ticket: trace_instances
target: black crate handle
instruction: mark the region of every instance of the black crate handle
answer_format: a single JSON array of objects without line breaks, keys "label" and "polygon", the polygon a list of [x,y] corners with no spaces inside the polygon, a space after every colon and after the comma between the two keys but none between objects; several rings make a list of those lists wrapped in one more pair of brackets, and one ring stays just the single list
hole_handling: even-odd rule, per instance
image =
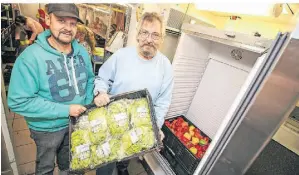
[{"label": "black crate handle", "polygon": [[166,146],[165,146],[169,151],[172,155],[172,156],[176,156],[176,155],[172,149],[170,147]]}]

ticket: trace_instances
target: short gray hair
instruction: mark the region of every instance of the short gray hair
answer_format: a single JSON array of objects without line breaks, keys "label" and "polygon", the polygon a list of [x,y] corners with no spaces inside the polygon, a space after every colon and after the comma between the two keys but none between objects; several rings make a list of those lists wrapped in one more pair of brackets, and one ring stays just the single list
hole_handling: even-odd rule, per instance
[{"label": "short gray hair", "polygon": [[153,12],[145,12],[142,16],[138,24],[137,29],[137,38],[139,34],[139,33],[144,22],[145,21],[153,22],[155,20],[159,21],[161,25],[161,36],[162,34],[161,38],[163,39],[165,35],[165,26],[163,21],[163,17],[158,14],[159,13]]}]

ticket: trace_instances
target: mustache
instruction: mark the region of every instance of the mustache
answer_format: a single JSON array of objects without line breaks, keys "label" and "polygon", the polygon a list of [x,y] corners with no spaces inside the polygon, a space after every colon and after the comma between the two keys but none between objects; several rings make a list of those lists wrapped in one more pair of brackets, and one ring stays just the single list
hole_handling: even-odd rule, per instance
[{"label": "mustache", "polygon": [[61,34],[65,34],[68,35],[73,36],[73,32],[72,31],[68,31],[64,30],[65,31],[61,31],[60,30],[59,35]]},{"label": "mustache", "polygon": [[154,47],[156,46],[152,43],[146,43],[141,46],[143,47],[144,46],[148,46],[156,48]]}]

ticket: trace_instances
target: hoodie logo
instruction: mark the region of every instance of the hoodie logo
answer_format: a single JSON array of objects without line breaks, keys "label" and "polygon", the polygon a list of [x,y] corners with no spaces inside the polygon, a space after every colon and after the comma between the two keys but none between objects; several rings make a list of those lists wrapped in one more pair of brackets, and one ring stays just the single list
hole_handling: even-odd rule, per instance
[{"label": "hoodie logo", "polygon": [[[61,58],[57,58],[57,61],[50,60],[46,60],[47,67],[46,74],[50,76],[49,77],[48,81],[52,98],[56,101],[59,102],[67,102],[72,101],[75,97],[76,95],[74,82],[72,73],[71,62],[70,64],[71,59],[67,57],[67,66],[71,75],[69,80],[65,67],[64,60],[61,56]],[[79,95],[80,97],[84,96],[86,92],[86,88],[88,77],[88,71],[86,67],[86,63],[81,55],[77,55],[79,56],[74,57],[74,64],[75,74],[79,91]],[[71,81],[71,85],[70,86],[69,81]]]}]

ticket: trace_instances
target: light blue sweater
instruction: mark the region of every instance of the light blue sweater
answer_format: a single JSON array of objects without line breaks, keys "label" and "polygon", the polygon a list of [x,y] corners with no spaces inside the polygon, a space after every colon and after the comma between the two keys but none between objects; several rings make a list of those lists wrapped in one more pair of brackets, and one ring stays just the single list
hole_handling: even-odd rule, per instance
[{"label": "light blue sweater", "polygon": [[[150,60],[146,60],[140,57],[137,52],[137,48],[133,47],[129,47],[120,49],[111,56],[102,66],[99,70],[98,75],[95,80],[95,85],[94,92],[95,94],[99,91],[107,92],[112,95],[120,94],[125,92],[139,90],[147,88],[150,93],[152,97],[155,109],[157,121],[158,126],[161,128],[164,122],[164,118],[166,115],[171,102],[172,93],[173,85],[173,72],[172,67],[168,58],[159,52],[157,54],[154,58]],[[111,80],[114,83],[110,83]]]}]

